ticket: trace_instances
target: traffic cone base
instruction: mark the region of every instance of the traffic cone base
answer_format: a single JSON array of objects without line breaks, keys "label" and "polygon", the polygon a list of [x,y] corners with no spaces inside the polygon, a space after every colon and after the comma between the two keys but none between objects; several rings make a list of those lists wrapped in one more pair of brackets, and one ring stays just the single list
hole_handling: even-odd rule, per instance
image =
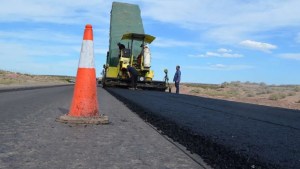
[{"label": "traffic cone base", "polygon": [[56,119],[57,122],[67,123],[76,124],[98,124],[96,125],[101,124],[109,124],[108,116],[89,117],[75,117],[67,115],[63,115]]}]

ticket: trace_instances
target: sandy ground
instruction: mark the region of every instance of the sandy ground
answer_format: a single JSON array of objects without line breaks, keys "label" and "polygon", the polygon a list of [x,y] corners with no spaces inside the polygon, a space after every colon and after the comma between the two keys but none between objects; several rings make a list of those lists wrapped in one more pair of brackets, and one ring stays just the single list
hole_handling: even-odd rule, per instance
[{"label": "sandy ground", "polygon": [[[227,100],[254,104],[285,108],[292,109],[300,110],[300,85],[288,85],[280,86],[268,85],[261,83],[260,84],[254,83],[250,83],[232,82],[230,83],[224,83],[220,85],[192,84],[181,84],[180,89],[180,93],[183,94],[198,96],[212,98]],[[175,87],[172,87],[172,92],[175,92]]]},{"label": "sandy ground", "polygon": [[23,74],[15,72],[12,72],[0,70],[0,88],[2,89],[9,88],[33,86],[44,86],[55,85],[66,84],[74,82],[75,77],[65,76],[59,76],[41,75],[37,75]]}]

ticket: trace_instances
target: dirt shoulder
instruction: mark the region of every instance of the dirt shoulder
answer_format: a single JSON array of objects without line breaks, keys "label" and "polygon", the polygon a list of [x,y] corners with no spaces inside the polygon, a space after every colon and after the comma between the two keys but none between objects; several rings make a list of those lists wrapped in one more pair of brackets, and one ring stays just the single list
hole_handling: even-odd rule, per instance
[{"label": "dirt shoulder", "polygon": [[[233,82],[228,83],[224,83],[219,85],[205,84],[181,84],[180,93],[183,94],[212,98],[227,100],[247,103],[277,107],[292,109],[300,110],[300,85],[282,85],[278,86],[272,85],[267,85],[263,83],[253,83],[247,82],[249,83]],[[173,87],[172,92],[175,92],[175,87]]]},{"label": "dirt shoulder", "polygon": [[70,76],[61,76],[41,75],[35,75],[25,74],[14,72],[0,70],[0,87],[1,89],[12,88],[24,87],[39,86],[59,85],[73,83],[75,80],[75,78]]}]

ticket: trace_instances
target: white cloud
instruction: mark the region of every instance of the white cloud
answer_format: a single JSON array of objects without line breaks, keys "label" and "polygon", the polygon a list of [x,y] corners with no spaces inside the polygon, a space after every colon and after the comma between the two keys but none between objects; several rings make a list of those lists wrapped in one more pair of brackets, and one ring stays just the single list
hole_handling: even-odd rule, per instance
[{"label": "white cloud", "polygon": [[[0,31],[0,43],[5,43],[10,42],[5,46],[15,46],[11,44],[16,44],[16,46],[22,46],[22,48],[27,50],[20,50],[24,53],[21,55],[29,55],[34,57],[39,56],[37,57],[53,55],[51,56],[71,56],[75,51],[79,55],[81,47],[82,39],[82,35],[76,34],[72,34],[69,32],[60,32],[52,30],[42,29],[38,29],[36,30],[10,31]],[[107,49],[107,39],[102,38],[95,43],[94,48],[94,53],[97,55],[106,55]],[[6,48],[1,49],[7,52],[5,53],[12,52]],[[99,28],[96,32],[103,32]],[[82,28],[82,34],[83,32],[83,26]]]},{"label": "white cloud", "polygon": [[211,65],[209,66],[213,69],[226,69],[229,67],[222,64],[214,64],[216,65]]},{"label": "white cloud", "polygon": [[[125,2],[139,4],[143,17],[152,18],[159,21],[175,24],[181,27],[196,30],[204,36],[223,43],[231,42],[235,43],[251,36],[249,34],[265,30],[271,30],[279,27],[300,25],[300,20],[298,6],[300,6],[300,1],[295,0],[285,1],[276,0],[270,1],[241,1],[231,0],[214,2],[206,0],[189,0],[189,2],[168,0],[161,1],[143,0],[129,0]],[[21,0],[11,0],[1,4],[0,9],[0,22],[11,22],[18,21],[67,24],[84,24],[89,22],[96,25],[104,24],[108,26],[112,0],[87,1],[81,0],[74,1],[70,0],[61,1],[59,0],[29,0],[25,1]],[[286,14],[283,17],[282,13]]]},{"label": "white cloud", "polygon": [[300,53],[288,53],[284,54],[280,54],[279,57],[282,58],[287,59],[296,60],[300,61]]},{"label": "white cloud", "polygon": [[214,64],[216,65],[211,65],[210,64],[209,69],[214,70],[227,70],[229,71],[234,70],[238,70],[251,69],[252,67],[253,66],[245,65],[230,65],[218,64]]},{"label": "white cloud", "polygon": [[270,51],[277,48],[277,46],[272,44],[260,42],[249,40],[245,40],[241,42],[240,41],[240,45],[244,46],[248,48],[265,52],[272,52]]},{"label": "white cloud", "polygon": [[253,34],[263,31],[270,31],[278,28],[300,26],[300,9],[299,11],[300,1],[296,0],[290,0],[286,1],[278,0],[241,1],[233,0],[219,1],[197,0],[181,1],[165,0],[161,1],[143,0],[142,11],[143,16],[149,17],[159,21],[174,24],[184,28],[200,31],[205,37],[216,40],[220,43],[236,43],[244,39],[248,39],[253,36]]},{"label": "white cloud", "polygon": [[153,46],[165,48],[172,47],[198,47],[203,45],[199,43],[190,42],[186,41],[182,41],[173,39],[159,38],[157,38],[151,45]]},{"label": "white cloud", "polygon": [[111,2],[102,0],[98,1],[90,1],[78,0],[74,1],[70,0],[66,0],[62,1],[58,0],[42,0],[44,1],[36,0],[29,0],[25,1],[19,0],[11,0],[9,1],[5,1],[5,3],[1,3],[0,10],[0,22],[10,22],[14,21],[23,22],[21,21],[30,22],[56,23],[67,24],[80,24],[89,22],[94,23],[101,21],[101,23],[109,23],[106,17],[109,16],[110,6],[111,8]]},{"label": "white cloud", "polygon": [[21,40],[25,40],[29,42],[36,41],[42,42],[40,41],[49,42],[53,42],[77,44],[78,42],[81,43],[80,41],[82,40],[82,36],[77,35],[73,35],[67,32],[56,32],[52,30],[40,29],[36,30],[32,30],[28,31],[29,30],[19,31],[0,31],[0,39],[5,39],[7,40],[19,42]]},{"label": "white cloud", "polygon": [[[33,46],[29,44],[22,44],[14,42],[0,42],[0,68],[6,70],[35,74],[47,74],[75,75],[80,55],[80,50],[81,46],[65,45],[51,46],[43,45],[39,45]],[[97,61],[104,63],[105,57],[98,57]],[[95,50],[95,55],[97,58],[97,53],[103,55],[103,51],[99,51]]]},{"label": "white cloud", "polygon": [[218,52],[223,53],[228,53],[232,52],[232,50],[223,48],[221,48],[217,50]]},{"label": "white cloud", "polygon": [[[143,17],[151,18],[163,22],[171,23],[187,29],[193,29],[214,40],[218,40],[220,43],[224,42],[237,42],[250,37],[252,33],[271,30],[279,27],[296,26],[300,26],[300,10],[297,9],[300,5],[300,1],[296,0],[283,1],[279,0],[257,1],[240,1],[232,0],[220,1],[198,0],[188,0],[190,2],[169,0],[158,1],[148,0],[119,0],[125,2],[139,4]],[[97,25],[109,25],[109,17],[111,8],[112,0],[93,0],[89,1],[81,0],[67,0],[63,1],[59,0],[11,0],[1,4],[0,9],[0,22],[35,22],[48,23],[71,24],[80,24],[91,23]]]},{"label": "white cloud", "polygon": [[221,56],[221,54],[213,52],[206,52],[205,56],[206,55],[208,57],[214,56],[219,57]]},{"label": "white cloud", "polygon": [[189,57],[198,58],[214,57],[232,58],[239,58],[244,56],[241,54],[236,53],[232,53],[232,50],[230,49],[221,48],[219,49],[215,52],[211,52],[209,51],[204,54],[194,55],[188,55]]},{"label": "white cloud", "polygon": [[221,57],[230,58],[239,58],[244,56],[242,54],[232,53],[234,54],[229,53],[225,53],[221,55],[223,56]]},{"label": "white cloud", "polygon": [[203,54],[196,55],[192,54],[189,54],[188,57],[195,58],[206,58],[207,56]]},{"label": "white cloud", "polygon": [[225,71],[235,71],[239,70],[252,69],[253,67],[254,66],[246,65],[232,65],[216,64],[210,64],[206,66],[185,66],[185,69],[200,70],[208,70]]},{"label": "white cloud", "polygon": [[[14,61],[39,60],[47,58],[51,61],[54,62],[58,60],[53,59],[51,58],[58,57],[63,60],[67,58],[74,58],[79,59],[80,52],[80,46],[65,45],[57,46],[36,45],[36,46],[29,45],[17,43],[11,42],[13,43],[10,43],[0,42],[0,59],[2,63],[9,62],[14,63]],[[78,53],[75,56],[74,53]]]}]

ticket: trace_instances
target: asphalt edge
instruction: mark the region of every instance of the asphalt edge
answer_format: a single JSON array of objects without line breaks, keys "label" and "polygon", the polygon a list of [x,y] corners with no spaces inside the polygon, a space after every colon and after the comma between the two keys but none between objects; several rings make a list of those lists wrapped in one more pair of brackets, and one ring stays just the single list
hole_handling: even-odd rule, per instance
[{"label": "asphalt edge", "polygon": [[205,162],[215,169],[222,169],[226,168],[235,169],[280,169],[280,167],[273,164],[267,163],[261,161],[256,157],[250,157],[246,154],[241,152],[236,152],[230,149],[232,148],[216,143],[213,138],[201,135],[179,125],[175,122],[165,118],[161,116],[159,116],[137,104],[132,102],[115,92],[109,89],[106,89],[108,92],[122,102],[130,109],[146,122],[149,123],[162,133],[170,138],[174,141],[185,147],[191,154],[195,153],[199,155]]},{"label": "asphalt edge", "polygon": [[28,90],[32,90],[46,88],[60,87],[67,86],[72,86],[75,84],[63,84],[61,85],[50,85],[34,86],[29,86],[15,87],[7,88],[3,88],[1,89],[0,87],[0,93],[9,92],[17,91]]}]

